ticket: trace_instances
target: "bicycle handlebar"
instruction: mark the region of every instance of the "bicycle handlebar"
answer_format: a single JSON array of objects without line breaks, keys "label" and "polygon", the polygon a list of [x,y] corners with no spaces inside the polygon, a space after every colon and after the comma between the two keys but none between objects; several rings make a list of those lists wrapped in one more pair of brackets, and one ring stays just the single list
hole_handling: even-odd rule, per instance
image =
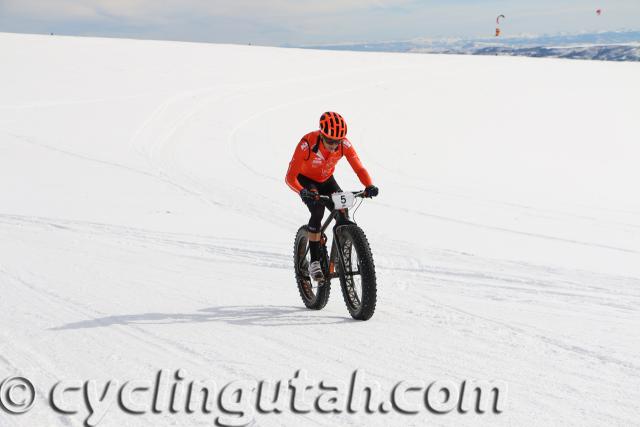
[{"label": "bicycle handlebar", "polygon": [[[322,195],[318,195],[318,200],[331,211],[335,210],[335,206],[331,196]],[[352,194],[357,198],[366,198],[365,191],[351,191]]]},{"label": "bicycle handlebar", "polygon": [[[352,194],[356,197],[366,198],[365,197],[365,191],[351,191]],[[332,200],[330,196],[323,195],[319,195],[320,200],[325,200],[330,201]]]}]

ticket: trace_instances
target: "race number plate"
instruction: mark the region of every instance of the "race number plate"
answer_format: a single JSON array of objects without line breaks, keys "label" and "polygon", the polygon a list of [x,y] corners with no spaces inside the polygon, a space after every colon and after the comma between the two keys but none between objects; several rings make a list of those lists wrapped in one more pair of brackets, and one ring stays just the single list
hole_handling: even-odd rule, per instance
[{"label": "race number plate", "polygon": [[336,209],[348,209],[352,207],[355,203],[355,196],[350,192],[340,192],[332,194],[332,199]]}]

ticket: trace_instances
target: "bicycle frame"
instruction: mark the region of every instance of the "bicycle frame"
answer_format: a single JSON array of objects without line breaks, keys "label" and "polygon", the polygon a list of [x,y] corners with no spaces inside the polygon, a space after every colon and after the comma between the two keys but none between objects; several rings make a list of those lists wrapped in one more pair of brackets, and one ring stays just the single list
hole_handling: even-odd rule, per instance
[{"label": "bicycle frame", "polygon": [[329,258],[329,279],[340,277],[335,268],[335,260],[337,259],[340,265],[340,271],[345,271],[345,267],[346,263],[344,257],[343,246],[338,235],[339,227],[350,224],[356,224],[349,220],[348,210],[335,210],[330,215],[322,226],[321,231],[322,235],[335,218],[336,223],[333,229],[333,238]]},{"label": "bicycle frame", "polygon": [[[349,214],[347,209],[333,209],[330,214],[323,224],[320,231],[321,234],[324,238],[326,230],[334,219],[337,221],[333,229],[333,240],[328,261],[329,263],[329,279],[340,277],[335,268],[334,261],[337,258],[340,265],[340,271],[344,272],[346,263],[344,259],[343,247],[338,236],[339,227],[346,225],[356,225],[356,223],[350,220]],[[361,273],[350,271],[349,275],[358,275]],[[361,197],[362,192],[354,192],[356,195]],[[328,196],[323,196],[323,200],[330,200]],[[305,258],[309,250],[308,247],[303,258]],[[326,245],[326,241],[321,243]]]}]

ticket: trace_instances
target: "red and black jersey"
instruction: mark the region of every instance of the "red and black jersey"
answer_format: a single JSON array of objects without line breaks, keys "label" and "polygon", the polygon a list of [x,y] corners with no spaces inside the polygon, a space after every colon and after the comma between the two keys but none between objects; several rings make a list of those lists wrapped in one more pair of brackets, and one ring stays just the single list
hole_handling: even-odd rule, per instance
[{"label": "red and black jersey", "polygon": [[330,178],[333,174],[337,163],[343,156],[346,157],[349,163],[361,182],[366,187],[372,185],[372,181],[370,176],[362,164],[351,142],[345,138],[338,147],[336,151],[331,152],[325,148],[320,139],[320,131],[314,131],[304,136],[297,146],[290,162],[285,181],[292,190],[299,192],[303,187],[298,180],[298,173],[318,182],[323,182]]}]

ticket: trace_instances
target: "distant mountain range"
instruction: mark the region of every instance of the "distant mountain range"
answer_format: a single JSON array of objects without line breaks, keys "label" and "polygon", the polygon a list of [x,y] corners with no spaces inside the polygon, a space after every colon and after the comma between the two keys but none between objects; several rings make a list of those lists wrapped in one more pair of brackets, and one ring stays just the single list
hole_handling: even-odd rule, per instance
[{"label": "distant mountain range", "polygon": [[550,57],[576,59],[584,59],[614,61],[640,61],[640,44],[636,46],[618,45],[601,45],[574,47],[554,47],[550,48],[546,47],[517,48],[505,47],[488,47],[477,49],[467,52],[450,51],[442,53],[451,53],[481,55],[502,55],[517,56],[540,57]]},{"label": "distant mountain range", "polygon": [[609,32],[570,34],[561,34],[534,36],[526,35],[508,37],[465,39],[456,38],[442,39],[416,39],[405,41],[398,41],[367,43],[355,43],[313,46],[302,46],[306,48],[337,50],[396,52],[458,54],[481,55],[502,55],[540,57],[550,57],[615,61],[640,61],[640,31],[611,31]]}]

